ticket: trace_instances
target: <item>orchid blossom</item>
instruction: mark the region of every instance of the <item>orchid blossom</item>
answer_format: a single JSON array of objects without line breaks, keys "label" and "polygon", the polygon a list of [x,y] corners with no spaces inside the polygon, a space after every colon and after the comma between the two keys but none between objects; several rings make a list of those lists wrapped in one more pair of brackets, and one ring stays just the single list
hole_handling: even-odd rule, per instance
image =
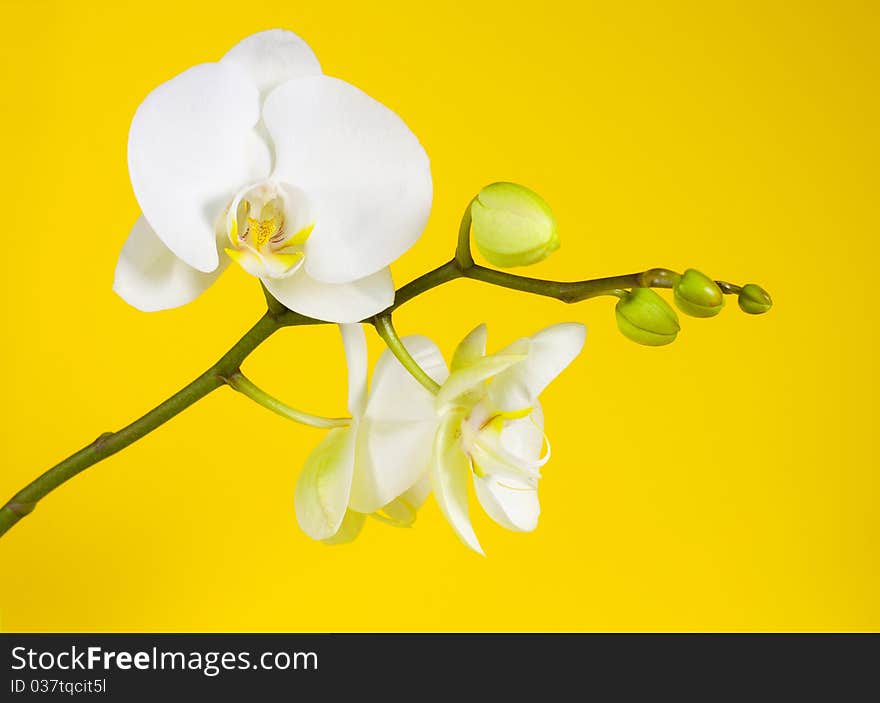
[{"label": "orchid blossom", "polygon": [[468,475],[472,477],[477,499],[489,516],[502,526],[515,531],[531,531],[537,526],[539,507],[536,489],[541,467],[549,458],[549,450],[541,457],[545,443],[543,414],[537,396],[581,351],[585,337],[585,326],[573,322],[549,326],[531,337],[518,340],[495,354],[486,356],[487,328],[481,324],[465,337],[453,355],[451,376],[437,345],[424,336],[402,338],[407,364],[415,364],[439,387],[436,395],[427,390],[390,350],[385,350],[376,367],[368,396],[365,340],[361,325],[341,325],[349,378],[348,405],[353,419],[348,427],[331,429],[306,462],[296,488],[295,501],[298,523],[309,536],[334,544],[352,541],[360,531],[368,513],[392,524],[409,526],[432,485],[441,511],[466,545],[483,554],[468,515]]},{"label": "orchid blossom", "polygon": [[[418,383],[389,351],[385,351],[376,365],[369,394],[367,390],[367,354],[364,332],[360,324],[340,325],[348,370],[348,405],[352,418],[350,426],[331,429],[306,460],[295,489],[296,518],[304,532],[312,538],[334,544],[351,541],[358,535],[368,514],[396,526],[409,526],[414,522],[416,512],[431,490],[428,478],[432,441],[437,425],[433,396]],[[442,382],[448,375],[446,364],[436,345],[426,337],[412,336],[403,340],[409,352],[435,381]]]},{"label": "orchid blossom", "polygon": [[134,226],[117,262],[114,290],[135,308],[152,311],[181,306],[199,296],[233,261],[262,281],[268,291],[289,310],[331,322],[355,322],[392,305],[394,288],[388,266],[417,240],[427,223],[433,197],[429,160],[417,138],[396,114],[349,83],[323,74],[317,57],[303,40],[289,31],[273,30],[251,35],[232,48],[219,62],[196,65],[153,90],[136,111],[129,134],[128,159],[132,186],[143,213]]},{"label": "orchid blossom", "polygon": [[450,375],[437,394],[435,404],[439,417],[430,472],[433,489],[441,510],[461,540],[479,554],[483,551],[469,518],[468,501],[468,482],[472,481],[479,504],[495,522],[510,530],[530,531],[536,528],[540,509],[537,492],[540,469],[549,458],[549,445],[542,457],[545,441],[543,413],[538,398],[547,385],[561,373],[580,352],[584,344],[586,328],[578,323],[564,323],[549,327],[527,338],[521,338],[499,352],[486,356],[486,325],[477,326],[459,345],[453,357]]},{"label": "orchid blossom", "polygon": [[[396,114],[348,83],[325,75],[309,45],[290,31],[270,30],[245,38],[215,63],[198,64],[153,90],[136,111],[129,132],[128,159],[133,191],[142,211],[123,247],[116,266],[114,290],[135,308],[150,312],[184,305],[199,296],[233,261],[261,281],[267,299],[263,316],[213,364],[172,396],[121,429],[105,433],[38,476],[0,506],[0,536],[32,512],[40,500],[73,477],[136,442],[218,388],[230,387],[277,414],[329,432],[306,460],[295,490],[296,519],[308,536],[333,544],[356,538],[368,514],[394,525],[409,525],[431,489],[443,513],[465,545],[482,554],[468,511],[469,482],[482,508],[500,525],[519,532],[535,529],[540,511],[537,493],[540,470],[550,456],[539,394],[582,350],[586,329],[576,322],[554,325],[486,356],[486,327],[478,326],[458,346],[449,369],[434,342],[424,336],[398,337],[391,318],[402,305],[437,287],[462,278],[571,304],[602,296],[616,298],[615,316],[620,333],[638,344],[656,346],[673,343],[681,330],[676,312],[652,289],[671,289],[676,307],[687,316],[709,318],[722,312],[725,296],[736,295],[741,309],[752,316],[765,313],[773,306],[769,293],[757,284],[735,285],[689,268],[683,275],[665,267],[578,281],[557,281],[523,276],[477,264],[471,252],[471,237],[488,261],[503,269],[546,260],[561,244],[555,215],[544,198],[521,184],[493,183],[472,197],[462,217],[452,258],[395,290],[388,266],[418,240],[431,212],[432,182],[429,161],[419,141]],[[242,372],[243,361],[280,329],[325,322],[340,323],[348,367],[350,418],[326,418],[290,407],[252,383]],[[368,393],[366,343],[360,322],[371,323],[388,348],[378,361]]]}]

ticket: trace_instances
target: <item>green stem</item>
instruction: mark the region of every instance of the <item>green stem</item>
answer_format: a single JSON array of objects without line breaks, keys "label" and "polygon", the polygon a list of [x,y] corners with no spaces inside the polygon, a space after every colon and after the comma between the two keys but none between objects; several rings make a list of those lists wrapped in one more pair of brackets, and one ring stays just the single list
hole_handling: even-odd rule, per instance
[{"label": "green stem", "polygon": [[[557,299],[568,304],[604,295],[619,296],[623,289],[639,287],[672,288],[681,275],[669,269],[659,268],[628,274],[580,281],[564,282],[527,277],[484,267],[475,263],[471,251],[470,240],[472,199],[461,218],[455,255],[452,260],[406,284],[396,292],[394,304],[382,314],[388,314],[410,300],[431,289],[458,278],[468,278],[497,286]],[[716,281],[724,294],[739,294],[741,287],[724,281]]]},{"label": "green stem", "polygon": [[[320,320],[307,317],[287,309],[271,296],[264,287],[268,311],[219,361],[189,384],[152,410],[120,431],[104,433],[91,443],[47,471],[13,496],[0,510],[0,536],[33,510],[39,500],[80,472],[132,444],[220,386],[227,384],[269,409],[291,419],[321,427],[338,427],[347,422],[342,418],[322,418],[295,410],[268,395],[240,374],[240,365],[247,356],[278,329],[290,326],[325,324]],[[372,323],[389,348],[414,377],[430,392],[435,393],[440,387],[418,364],[405,347],[395,331],[391,317],[394,310],[420,294],[458,278],[467,278],[502,287],[553,298],[571,303],[603,295],[620,295],[622,289],[641,287],[671,288],[681,275],[671,270],[659,268],[625,275],[571,282],[562,282],[525,277],[491,269],[475,264],[470,251],[470,203],[461,220],[455,256],[452,260],[406,284],[396,292],[395,303],[381,314],[362,321]],[[742,287],[722,281],[716,281],[724,294],[738,294]]]},{"label": "green stem", "polygon": [[565,282],[530,278],[475,265],[461,272],[463,276],[493,285],[556,299],[566,303],[573,303],[603,295],[615,295],[618,290],[639,287],[648,287],[671,288],[678,273],[665,269],[652,269],[648,271],[602,278],[579,281]]},{"label": "green stem", "polygon": [[458,269],[463,270],[467,269],[473,266],[474,262],[471,251],[470,240],[470,234],[472,217],[471,210],[473,204],[477,199],[475,196],[468,204],[461,218],[454,261]]},{"label": "green stem", "polygon": [[394,329],[390,314],[383,313],[376,316],[373,321],[378,333],[392,352],[412,376],[432,394],[436,394],[440,387],[419,365],[411,355]]},{"label": "green stem", "polygon": [[[618,296],[622,290],[640,287],[663,288],[672,288],[681,275],[670,269],[656,268],[634,273],[601,278],[567,282],[527,277],[484,267],[474,263],[463,268],[456,258],[408,283],[398,290],[393,306],[382,314],[389,313],[426,291],[458,278],[467,278],[496,286],[556,299],[566,303],[573,303],[596,297],[608,295]],[[718,279],[717,284],[725,294],[737,295],[742,287]]]},{"label": "green stem", "polygon": [[393,306],[384,312],[389,313],[410,300],[427,291],[463,276],[462,270],[456,260],[452,260],[433,270],[415,279],[397,290]]},{"label": "green stem", "polygon": [[[396,292],[394,304],[372,320],[380,334],[394,354],[420,383],[433,392],[436,385],[406,350],[397,336],[391,321],[391,314],[403,304],[429,290],[459,278],[468,278],[501,287],[557,299],[568,304],[600,296],[624,297],[627,289],[641,287],[672,288],[681,277],[680,273],[664,268],[654,268],[634,273],[581,281],[563,282],[522,276],[481,266],[474,262],[470,246],[471,214],[472,199],[461,218],[455,254],[452,260],[406,284]],[[724,294],[738,294],[742,287],[722,281],[715,281]]]},{"label": "green stem", "polygon": [[227,353],[210,368],[182,389],[143,416],[119,431],[104,433],[88,445],[50,469],[17,493],[0,509],[0,536],[6,532],[22,518],[31,512],[39,501],[53,490],[87,468],[118,452],[154,430],[194,403],[226,383],[226,379],[233,375],[246,357],[278,329],[294,322],[286,315],[277,317],[267,312]]},{"label": "green stem", "polygon": [[231,375],[226,381],[230,387],[248,397],[260,405],[286,418],[302,424],[321,429],[329,429],[349,426],[352,418],[330,418],[300,411],[287,405],[264,391],[257,386],[239,371]]}]

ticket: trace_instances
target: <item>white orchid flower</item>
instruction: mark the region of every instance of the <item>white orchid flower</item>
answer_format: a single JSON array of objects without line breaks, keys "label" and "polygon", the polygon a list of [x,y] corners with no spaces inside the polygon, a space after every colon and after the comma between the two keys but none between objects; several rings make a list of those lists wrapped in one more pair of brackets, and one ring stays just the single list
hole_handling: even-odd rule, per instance
[{"label": "white orchid flower", "polygon": [[577,322],[552,325],[528,338],[521,339],[492,355],[485,354],[487,332],[485,325],[478,326],[461,342],[454,355],[449,376],[436,395],[436,408],[439,418],[430,472],[434,493],[442,512],[463,542],[478,553],[483,552],[470,520],[468,508],[468,482],[472,480],[479,503],[494,521],[510,530],[531,531],[536,527],[540,510],[537,489],[541,466],[549,459],[549,449],[541,456],[545,441],[543,416],[538,397],[550,382],[559,375],[580,352],[585,340],[586,328]]},{"label": "white orchid flower", "polygon": [[152,311],[180,306],[199,296],[233,260],[262,281],[271,294],[291,310],[327,321],[352,322],[370,316],[393,304],[394,290],[388,266],[418,239],[427,221],[433,197],[429,161],[417,138],[396,114],[349,83],[322,74],[319,62],[307,44],[292,32],[273,30],[252,35],[233,47],[219,62],[196,65],[153,90],[136,111],[129,134],[128,159],[133,189],[142,212],[122,250],[116,269],[114,290],[137,309]]},{"label": "white orchid flower", "polygon": [[[348,369],[348,407],[353,419],[349,427],[331,429],[306,460],[295,489],[295,507],[298,522],[305,533],[314,539],[336,544],[350,541],[358,535],[368,514],[400,527],[412,525],[417,510],[430,492],[428,473],[433,438],[438,424],[433,395],[422,387],[387,349],[375,367],[369,395],[367,391],[367,354],[364,333],[361,324],[340,325]],[[449,376],[446,364],[437,346],[426,337],[412,336],[402,340],[409,352],[435,381],[441,383]]]}]

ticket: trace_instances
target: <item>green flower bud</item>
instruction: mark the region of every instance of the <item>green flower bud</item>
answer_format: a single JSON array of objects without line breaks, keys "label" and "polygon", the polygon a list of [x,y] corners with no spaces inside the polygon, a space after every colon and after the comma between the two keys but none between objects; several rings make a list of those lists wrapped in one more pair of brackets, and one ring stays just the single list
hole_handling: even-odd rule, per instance
[{"label": "green flower bud", "polygon": [[738,302],[741,309],[746,313],[755,315],[767,312],[772,306],[772,300],[769,294],[762,288],[755,284],[746,284],[742,289],[738,297]]},{"label": "green flower bud", "polygon": [[674,341],[680,329],[676,313],[656,292],[649,288],[635,288],[616,304],[616,316],[618,328],[627,338],[642,345],[661,346]]},{"label": "green flower bud", "polygon": [[523,186],[513,183],[498,182],[483,188],[471,205],[472,227],[474,239],[481,254],[492,264],[504,268],[529,265],[542,261],[560,246],[556,220],[550,207],[537,193]]},{"label": "green flower bud", "polygon": [[694,269],[688,269],[674,286],[674,299],[677,307],[686,314],[695,317],[711,317],[717,315],[724,306],[724,295],[714,280]]}]

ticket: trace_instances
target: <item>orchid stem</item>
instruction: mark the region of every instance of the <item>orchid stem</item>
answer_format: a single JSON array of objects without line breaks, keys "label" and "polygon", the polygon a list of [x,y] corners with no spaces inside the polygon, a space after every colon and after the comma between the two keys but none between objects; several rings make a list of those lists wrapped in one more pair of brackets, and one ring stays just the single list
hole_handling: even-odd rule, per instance
[{"label": "orchid stem", "polygon": [[[383,313],[390,313],[417,296],[444,283],[460,278],[476,280],[496,286],[556,299],[566,303],[573,303],[596,297],[610,295],[619,297],[623,290],[641,287],[660,288],[672,288],[680,276],[677,272],[664,268],[654,268],[639,272],[608,277],[578,281],[560,281],[532,278],[492,269],[473,263],[462,265],[458,255],[454,259],[406,284],[397,291],[394,304]],[[737,295],[741,290],[740,286],[716,279],[716,283],[724,294]]]},{"label": "orchid stem", "polygon": [[330,418],[300,411],[287,405],[261,389],[240,372],[236,372],[225,381],[230,387],[246,396],[258,404],[286,418],[305,425],[321,429],[329,429],[349,426],[352,418]]},{"label": "orchid stem", "polygon": [[[275,332],[283,327],[320,324],[325,322],[290,311],[271,296],[264,287],[268,311],[220,360],[189,384],[159,405],[121,430],[102,434],[94,441],[47,471],[13,496],[0,510],[0,536],[31,512],[42,498],[79,473],[137,441],[216,389],[227,384],[274,412],[307,425],[325,428],[346,426],[346,418],[325,418],[304,413],[289,407],[261,390],[240,373],[240,365],[254,350]],[[497,286],[557,299],[568,304],[603,295],[620,295],[623,290],[639,287],[672,288],[681,275],[663,267],[640,272],[603,278],[566,282],[530,278],[483,267],[474,262],[470,247],[470,203],[461,219],[455,256],[452,260],[406,284],[396,292],[393,305],[381,313],[361,322],[374,324],[379,334],[404,367],[431,393],[436,393],[440,387],[417,363],[397,335],[392,322],[392,312],[403,304],[427,291],[459,278],[467,278]],[[724,294],[737,294],[742,290],[740,286],[722,281],[715,281]]]},{"label": "orchid stem", "polygon": [[[662,288],[672,288],[682,275],[667,268],[654,268],[634,273],[601,278],[567,282],[533,278],[488,268],[475,263],[472,255],[470,241],[471,217],[471,200],[461,219],[455,255],[452,260],[406,284],[396,292],[394,304],[382,314],[389,313],[424,292],[444,283],[460,278],[467,278],[506,288],[557,299],[568,304],[605,295],[619,296],[624,290],[641,287]],[[716,279],[716,283],[724,294],[737,295],[743,290],[740,286]]]},{"label": "orchid stem", "polygon": [[379,335],[404,367],[414,378],[432,394],[436,394],[439,390],[440,386],[425,372],[408,351],[394,328],[390,314],[383,313],[372,319]]},{"label": "orchid stem", "polygon": [[135,421],[119,431],[103,433],[95,440],[48,470],[13,496],[0,510],[0,537],[24,517],[33,511],[39,501],[52,491],[84,470],[118,452],[159,427],[188,407],[223,385],[237,372],[240,365],[254,350],[280,328],[288,326],[314,324],[319,321],[288,311],[281,314],[268,312],[219,360],[206,371],[182,389]]},{"label": "orchid stem", "polygon": [[470,238],[470,234],[472,219],[472,205],[477,199],[476,195],[468,204],[461,218],[454,260],[453,261],[458,269],[465,270],[475,265],[471,251]]}]

